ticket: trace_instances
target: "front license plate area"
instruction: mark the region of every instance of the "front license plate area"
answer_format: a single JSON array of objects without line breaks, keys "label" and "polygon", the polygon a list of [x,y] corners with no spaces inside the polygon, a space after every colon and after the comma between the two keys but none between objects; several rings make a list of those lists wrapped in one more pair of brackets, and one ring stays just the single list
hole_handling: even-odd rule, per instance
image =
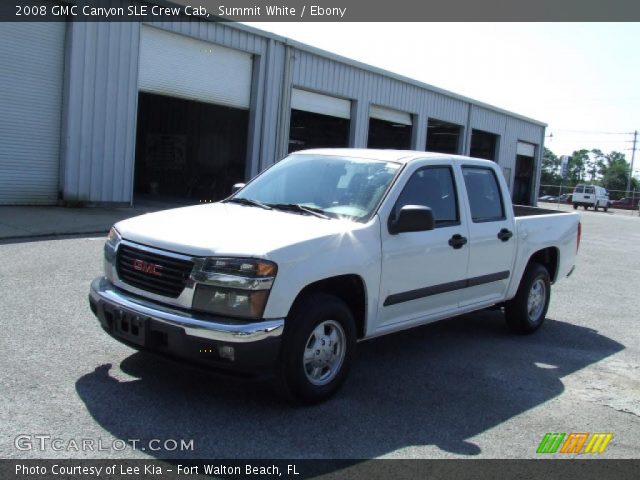
[{"label": "front license plate area", "polygon": [[143,346],[145,345],[147,325],[147,319],[136,314],[125,310],[117,310],[114,312],[113,333],[116,335],[132,343]]}]

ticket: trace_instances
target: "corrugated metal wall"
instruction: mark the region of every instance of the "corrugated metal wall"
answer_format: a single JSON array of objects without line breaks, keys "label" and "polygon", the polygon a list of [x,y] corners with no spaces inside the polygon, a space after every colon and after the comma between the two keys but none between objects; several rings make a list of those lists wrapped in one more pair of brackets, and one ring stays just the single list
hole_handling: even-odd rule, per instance
[{"label": "corrugated metal wall", "polygon": [[[371,104],[386,106],[412,114],[414,119],[413,148],[420,150],[425,149],[427,120],[431,118],[458,124],[464,127],[464,140],[463,153],[468,155],[472,129],[484,130],[500,136],[497,163],[513,172],[515,166],[516,144],[518,140],[534,143],[539,147],[544,134],[544,127],[492,109],[467,102],[461,99],[430,90],[352,65],[321,56],[315,53],[294,49],[291,62],[291,83],[293,87],[305,89],[352,100],[354,104],[352,116],[353,131],[351,147],[366,147],[369,110]],[[539,164],[540,157],[539,152],[536,156]],[[513,180],[509,178],[509,186]]]},{"label": "corrugated metal wall", "polygon": [[69,26],[69,41],[67,47],[67,57],[65,94],[66,100],[63,117],[62,176],[63,199],[67,202],[130,202],[131,196],[135,140],[137,96],[138,50],[140,24],[132,23],[71,22]]},{"label": "corrugated metal wall", "polygon": [[[112,202],[127,203],[131,201],[134,169],[138,82],[140,23],[126,23],[74,22],[69,24],[69,38],[67,49],[65,100],[63,119],[62,165],[61,180],[64,200],[68,202]],[[269,58],[277,77],[278,55],[267,56],[268,39],[223,24],[210,22],[154,22],[149,25],[208,41],[256,55],[257,77],[253,80],[249,132],[248,164],[253,166],[251,173],[257,173],[262,157],[275,156],[275,137],[272,132],[265,133],[274,139],[269,142],[262,141],[262,126],[266,119],[271,130],[277,123],[277,108],[278,96],[272,94],[279,89],[272,79],[265,80]],[[264,96],[265,85],[271,94],[267,102]]]},{"label": "corrugated metal wall", "polygon": [[[543,126],[426,87],[317,52],[242,26],[210,22],[156,22],[149,25],[246,52],[254,56],[247,156],[247,176],[253,176],[285,155],[288,143],[291,89],[295,87],[351,100],[352,105],[350,145],[354,147],[366,147],[369,121],[369,106],[373,104],[411,113],[414,125],[412,148],[425,149],[428,118],[434,118],[464,126],[464,153],[468,153],[471,128],[476,128],[500,135],[498,162],[513,171],[517,140],[536,143],[538,164],[544,132]],[[140,28],[138,23],[75,23],[69,23],[62,149],[62,183],[64,200],[95,202],[131,202],[134,169]]]}]

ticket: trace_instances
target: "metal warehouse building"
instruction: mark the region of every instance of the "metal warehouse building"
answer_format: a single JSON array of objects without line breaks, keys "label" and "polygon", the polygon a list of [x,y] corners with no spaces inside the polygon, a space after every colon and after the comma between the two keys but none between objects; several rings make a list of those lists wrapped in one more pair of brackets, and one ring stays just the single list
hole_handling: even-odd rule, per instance
[{"label": "metal warehouse building", "polygon": [[156,23],[4,23],[0,32],[0,106],[0,204],[131,204],[138,198],[162,198],[219,199],[228,194],[233,183],[246,180],[292,151],[314,147],[360,147],[414,149],[475,156],[494,160],[502,166],[516,203],[534,203],[538,185],[545,124],[378,69],[239,24],[200,21]]}]

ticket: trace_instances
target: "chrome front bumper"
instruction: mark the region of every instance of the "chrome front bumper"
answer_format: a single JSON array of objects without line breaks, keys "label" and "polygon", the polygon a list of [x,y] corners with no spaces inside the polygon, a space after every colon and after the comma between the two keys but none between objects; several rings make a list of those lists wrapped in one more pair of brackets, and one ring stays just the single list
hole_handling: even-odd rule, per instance
[{"label": "chrome front bumper", "polygon": [[111,308],[122,309],[148,319],[154,322],[182,329],[188,337],[209,341],[222,342],[229,344],[247,344],[253,342],[260,342],[267,339],[280,339],[284,328],[284,319],[273,319],[250,323],[242,322],[231,319],[195,314],[165,306],[128,294],[122,290],[118,289],[105,277],[98,277],[91,283],[90,298],[96,305],[106,302]]}]

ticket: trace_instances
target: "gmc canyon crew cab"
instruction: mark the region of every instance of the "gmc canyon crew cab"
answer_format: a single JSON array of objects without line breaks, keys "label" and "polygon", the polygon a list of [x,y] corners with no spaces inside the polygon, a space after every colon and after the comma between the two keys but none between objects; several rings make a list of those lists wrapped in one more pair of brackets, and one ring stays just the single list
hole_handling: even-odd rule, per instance
[{"label": "gmc canyon crew cab", "polygon": [[542,325],[550,301],[550,284],[572,273],[580,238],[579,214],[513,206],[500,167],[491,161],[433,153],[383,150],[320,149],[296,152],[269,168],[224,201],[152,213],[118,222],[109,233],[104,250],[105,276],[94,280],[90,289],[90,306],[103,328],[113,337],[135,348],[150,350],[215,369],[224,369],[247,375],[274,374],[285,394],[307,404],[328,398],[343,384],[353,359],[355,342],[492,306],[503,307],[508,327],[516,333],[531,333]]}]

